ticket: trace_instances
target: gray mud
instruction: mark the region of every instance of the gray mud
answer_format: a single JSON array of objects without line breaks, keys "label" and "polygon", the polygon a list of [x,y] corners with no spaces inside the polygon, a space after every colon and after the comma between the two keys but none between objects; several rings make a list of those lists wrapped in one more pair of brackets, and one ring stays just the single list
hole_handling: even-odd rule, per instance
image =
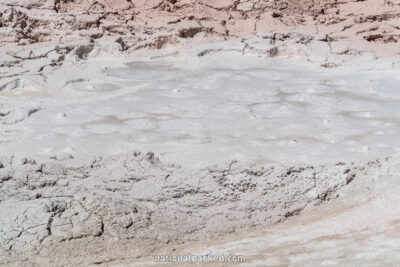
[{"label": "gray mud", "polygon": [[342,163],[314,166],[248,165],[235,161],[190,172],[179,166],[163,163],[152,153],[131,152],[112,156],[75,159],[68,154],[46,160],[13,156],[0,159],[0,265],[24,263],[30,265],[82,265],[105,262],[115,259],[131,258],[148,255],[152,251],[165,245],[210,238],[256,226],[275,224],[299,213],[308,206],[320,204],[325,201],[338,196],[337,191],[371,169],[378,169],[382,166],[379,161],[364,163]]}]

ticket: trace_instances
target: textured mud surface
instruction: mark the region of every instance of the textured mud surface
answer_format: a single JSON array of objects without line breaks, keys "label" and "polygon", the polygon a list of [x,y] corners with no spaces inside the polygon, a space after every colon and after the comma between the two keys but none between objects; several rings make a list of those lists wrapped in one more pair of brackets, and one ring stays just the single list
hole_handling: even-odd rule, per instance
[{"label": "textured mud surface", "polygon": [[[217,0],[213,1],[159,0],[60,0],[2,0],[0,7],[0,265],[87,265],[145,256],[166,245],[182,244],[242,231],[252,227],[272,225],[304,212],[308,208],[342,196],[340,192],[357,181],[361,183],[389,173],[395,186],[399,174],[390,172],[399,162],[374,159],[398,152],[399,104],[398,84],[400,25],[400,4],[399,0],[333,1],[309,1]],[[380,225],[387,226],[388,221],[397,221],[396,196],[371,210],[382,215]],[[268,158],[253,158],[254,165],[237,154],[251,146],[267,152]],[[369,224],[372,234],[352,236],[357,227],[343,228],[342,239],[364,242],[378,230]],[[309,244],[310,255],[317,255],[325,238],[311,234],[316,239]],[[304,264],[316,261],[299,260],[297,248],[303,246],[301,239],[296,239],[289,258]],[[322,164],[316,163],[315,158],[329,159],[333,154],[343,156],[343,162]],[[314,71],[307,68],[279,69],[284,59],[287,66],[294,62],[308,64]],[[283,256],[289,249],[282,231],[276,238]],[[344,157],[344,152],[374,160],[355,163]],[[190,168],[184,164],[187,157],[196,163],[195,153],[202,156],[202,163]],[[256,59],[269,65],[269,72],[249,64]],[[235,253],[253,251],[256,241],[252,240],[249,247],[239,247]],[[257,255],[265,254],[271,240],[267,236]],[[392,255],[394,246],[376,246],[386,255]],[[354,216],[347,215],[333,228],[345,226]],[[387,234],[382,242],[395,240]],[[106,145],[119,140],[119,147]],[[299,164],[301,153],[312,156],[303,158]],[[388,187],[391,196],[397,187]],[[144,142],[158,148],[141,146]],[[140,153],[131,151],[152,151],[156,153]],[[369,214],[366,207],[360,214]],[[330,233],[321,226],[321,233]],[[374,196],[384,193],[373,191]]]},{"label": "textured mud surface", "polygon": [[[7,259],[34,262],[57,260],[54,264],[61,265],[65,263],[82,264],[111,259],[133,258],[169,243],[182,242],[216,236],[259,225],[268,225],[279,222],[299,213],[307,206],[319,204],[336,196],[338,190],[364,174],[367,170],[380,168],[380,162],[371,162],[367,164],[348,164],[340,163],[329,165],[288,167],[277,165],[271,166],[243,165],[234,161],[218,167],[211,167],[193,172],[186,172],[178,167],[161,163],[153,154],[130,153],[122,155],[84,159],[72,159],[65,155],[57,159],[50,159],[46,161],[29,158],[10,157],[1,159],[0,180],[0,201],[1,222],[0,235],[2,263],[7,264]],[[57,253],[58,257],[47,257],[53,252]],[[78,244],[81,249],[73,249]]]},{"label": "textured mud surface", "polygon": [[[217,240],[209,240],[176,246],[166,246],[154,253],[154,255],[237,255],[246,255],[246,262],[239,265],[244,266],[320,266],[324,265],[343,266],[363,266],[367,265],[392,266],[397,265],[400,260],[400,211],[399,207],[400,201],[398,197],[400,171],[399,158],[392,158],[370,165],[358,174],[356,178],[348,185],[338,190],[339,197],[316,207],[311,207],[302,211],[300,215],[289,218],[285,222],[271,226],[264,227],[258,230],[251,230],[229,235]],[[111,266],[143,266],[154,261],[152,256],[135,260],[113,261]],[[226,264],[215,264],[212,266],[225,266]]]}]

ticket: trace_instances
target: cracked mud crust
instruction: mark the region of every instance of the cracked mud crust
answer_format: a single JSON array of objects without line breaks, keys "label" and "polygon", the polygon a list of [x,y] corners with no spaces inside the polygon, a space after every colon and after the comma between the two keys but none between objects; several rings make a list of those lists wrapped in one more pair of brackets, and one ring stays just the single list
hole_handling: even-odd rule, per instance
[{"label": "cracked mud crust", "polygon": [[368,173],[376,171],[384,173],[388,165],[387,160],[355,164],[342,163],[314,166],[249,165],[234,161],[221,165],[188,172],[177,166],[161,163],[153,153],[142,154],[133,152],[114,156],[79,159],[64,156],[47,160],[13,156],[1,159],[0,180],[0,220],[1,264],[17,263],[54,265],[73,264],[86,264],[104,261],[111,258],[121,259],[147,255],[156,249],[168,244],[205,239],[257,226],[275,224],[300,213],[306,207],[320,204],[332,198],[336,198],[340,189],[356,179],[363,179]]},{"label": "cracked mud crust", "polygon": [[[47,42],[60,44],[78,40],[91,40],[96,43],[111,39],[115,44],[115,49],[123,51],[134,51],[140,49],[161,49],[176,45],[197,42],[236,40],[248,41],[257,36],[262,40],[265,34],[274,33],[279,40],[302,49],[318,44],[323,49],[329,48],[332,54],[351,54],[372,51],[377,53],[394,55],[400,52],[398,47],[400,23],[400,2],[396,0],[338,1],[329,0],[313,1],[228,0],[198,1],[139,0],[135,1],[119,0],[64,1],[44,0],[27,1],[6,0],[0,3],[0,47],[14,45],[25,46],[31,44]],[[18,65],[22,59],[11,54],[10,66]],[[56,65],[62,62],[62,52],[50,63]],[[80,50],[86,54],[89,47]],[[282,44],[276,43],[278,50]],[[249,44],[248,49],[255,48]],[[266,45],[273,41],[265,41]]]}]

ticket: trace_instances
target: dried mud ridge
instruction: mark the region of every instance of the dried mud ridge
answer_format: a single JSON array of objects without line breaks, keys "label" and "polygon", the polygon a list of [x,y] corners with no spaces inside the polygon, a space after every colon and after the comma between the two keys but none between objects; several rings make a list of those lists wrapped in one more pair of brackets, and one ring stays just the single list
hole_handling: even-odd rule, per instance
[{"label": "dried mud ridge", "polygon": [[[123,36],[127,45],[122,45],[121,49],[148,47],[162,48],[166,43],[179,42],[179,38],[192,38],[200,34],[207,37],[212,36],[225,38],[234,37],[241,37],[246,38],[253,34],[274,28],[283,29],[287,26],[295,26],[300,28],[306,25],[312,25],[318,28],[328,28],[345,33],[355,26],[360,27],[357,33],[364,33],[362,37],[368,41],[397,42],[399,36],[397,27],[400,11],[400,2],[396,0],[375,1],[371,0],[363,1],[347,0],[343,1],[329,0],[297,0],[293,1],[283,0],[274,1],[270,0],[217,0],[211,1],[199,0],[195,1],[177,0],[94,0],[87,1],[78,0],[4,0],[0,5],[0,24],[2,35],[1,44],[16,43],[23,45],[40,42],[56,40],[61,41],[78,37],[87,37],[98,39],[104,36]],[[385,29],[369,28],[371,22],[393,22],[391,31],[389,25]],[[337,29],[331,26],[337,24],[342,25]],[[154,42],[147,42],[150,38]],[[365,23],[365,27],[359,26]]]},{"label": "dried mud ridge", "polygon": [[[60,66],[68,53],[74,50],[77,57],[83,59],[91,52],[94,46],[106,47],[111,50],[129,53],[143,49],[162,49],[174,46],[202,42],[238,40],[244,44],[243,53],[257,51],[267,56],[292,55],[304,55],[306,58],[315,53],[324,58],[323,67],[337,67],[349,56],[359,55],[367,51],[377,54],[399,55],[400,49],[397,43],[400,38],[400,0],[377,1],[373,0],[359,1],[313,0],[280,1],[264,0],[217,0],[213,1],[161,0],[68,0],[3,0],[0,4],[0,64],[0,79],[18,76],[27,72],[40,74],[45,69]],[[23,65],[30,65],[30,60],[36,60],[35,70]],[[32,44],[44,44],[38,52],[38,47]],[[207,55],[206,51],[199,55]]]},{"label": "dried mud ridge", "polygon": [[213,166],[201,170],[188,172],[177,166],[161,163],[153,153],[139,153],[133,152],[114,156],[74,159],[69,154],[46,160],[12,156],[0,160],[0,265],[20,262],[58,265],[67,264],[85,264],[145,255],[160,246],[213,237],[255,226],[279,223],[300,212],[309,205],[317,205],[337,196],[337,191],[370,170],[377,170],[382,166],[380,161],[355,164],[341,163],[317,166],[285,166],[275,165],[263,166],[243,164],[233,161],[223,166]]}]

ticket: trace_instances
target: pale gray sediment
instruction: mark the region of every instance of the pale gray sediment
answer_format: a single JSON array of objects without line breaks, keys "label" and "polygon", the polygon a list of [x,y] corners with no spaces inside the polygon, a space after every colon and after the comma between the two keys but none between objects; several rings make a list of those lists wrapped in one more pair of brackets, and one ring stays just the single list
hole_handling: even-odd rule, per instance
[{"label": "pale gray sediment", "polygon": [[212,166],[200,170],[188,171],[181,167],[163,163],[152,153],[140,153],[133,152],[120,155],[74,159],[67,155],[46,160],[13,156],[1,158],[0,181],[0,245],[1,265],[24,263],[30,265],[79,265],[148,255],[153,250],[168,244],[206,239],[261,225],[269,225],[284,221],[289,217],[299,214],[305,208],[337,197],[339,189],[372,171],[384,172],[381,161],[358,163],[340,163],[315,166],[307,165],[292,166],[244,164],[234,161],[218,166]]}]

